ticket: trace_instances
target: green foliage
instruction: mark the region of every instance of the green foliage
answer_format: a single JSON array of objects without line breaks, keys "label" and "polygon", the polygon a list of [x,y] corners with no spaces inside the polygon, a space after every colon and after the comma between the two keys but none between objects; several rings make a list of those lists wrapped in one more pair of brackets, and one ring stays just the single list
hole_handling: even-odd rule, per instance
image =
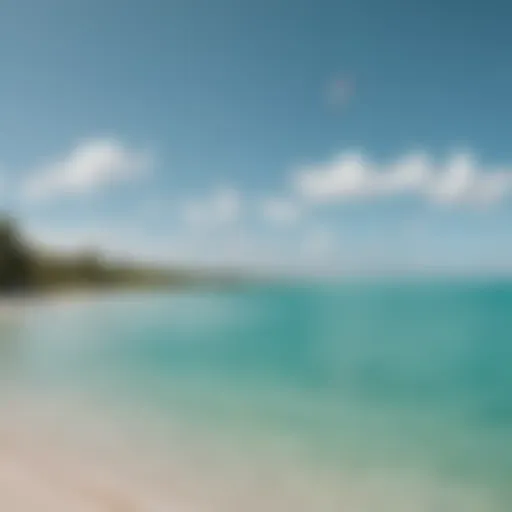
[{"label": "green foliage", "polygon": [[223,286],[236,284],[241,282],[233,276],[214,276],[207,272],[202,272],[198,269],[188,270],[150,267],[133,264],[110,263],[94,251],[85,251],[74,256],[52,255],[37,250],[23,239],[15,221],[9,217],[0,215],[0,294],[64,289],[112,287],[185,287],[193,285]]},{"label": "green foliage", "polygon": [[14,292],[29,287],[33,280],[32,270],[33,266],[32,255],[23,242],[16,225],[10,218],[5,218],[0,221],[0,292]]},{"label": "green foliage", "polygon": [[0,220],[0,294],[66,288],[138,286],[181,286],[190,284],[195,281],[190,273],[175,270],[150,268],[133,265],[108,263],[98,254],[93,251],[83,252],[75,256],[49,255],[35,250],[23,240],[16,224],[12,219],[5,217]]}]

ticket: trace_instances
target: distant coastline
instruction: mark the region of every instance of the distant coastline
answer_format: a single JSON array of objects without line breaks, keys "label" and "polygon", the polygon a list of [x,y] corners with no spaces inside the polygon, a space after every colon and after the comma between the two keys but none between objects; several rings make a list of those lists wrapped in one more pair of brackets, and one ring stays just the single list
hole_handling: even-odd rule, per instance
[{"label": "distant coastline", "polygon": [[109,260],[97,249],[83,250],[74,254],[64,254],[54,251],[43,250],[24,238],[16,222],[8,216],[3,216],[0,220],[0,297],[16,303],[18,299],[60,294],[72,294],[105,291],[175,289],[199,286],[225,286],[240,283],[240,278],[227,272],[220,273],[201,269],[155,266],[138,263],[114,262]]}]

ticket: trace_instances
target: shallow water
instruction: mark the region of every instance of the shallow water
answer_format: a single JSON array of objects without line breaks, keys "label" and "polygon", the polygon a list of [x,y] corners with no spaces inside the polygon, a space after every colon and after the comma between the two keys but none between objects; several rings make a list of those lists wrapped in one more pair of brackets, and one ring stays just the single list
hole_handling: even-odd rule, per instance
[{"label": "shallow water", "polygon": [[46,429],[95,455],[94,464],[106,466],[105,453],[116,444],[124,467],[148,465],[170,489],[176,481],[187,482],[187,499],[199,510],[252,510],[441,511],[506,511],[512,503],[508,488],[512,478],[512,283],[492,281],[460,281],[456,282],[360,283],[266,286],[228,292],[122,295],[35,304],[0,322],[0,369],[4,417],[19,418],[28,434]]}]

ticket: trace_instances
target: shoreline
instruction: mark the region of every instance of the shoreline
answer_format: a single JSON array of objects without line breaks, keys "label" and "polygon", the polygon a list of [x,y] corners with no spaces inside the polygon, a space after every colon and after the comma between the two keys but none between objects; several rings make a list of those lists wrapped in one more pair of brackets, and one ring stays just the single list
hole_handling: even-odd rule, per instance
[{"label": "shoreline", "polygon": [[170,293],[184,291],[182,290],[191,288],[163,287],[116,287],[80,288],[64,288],[20,294],[0,294],[0,316],[5,313],[15,312],[25,308],[43,305],[58,304],[69,301],[73,303],[81,302],[86,299],[116,297],[139,294]]},{"label": "shoreline", "polygon": [[279,512],[286,510],[338,512],[343,509],[352,512],[407,512],[445,510],[476,512],[505,511],[484,489],[472,486],[458,486],[430,475],[419,468],[408,470],[389,467],[329,469],[307,464],[299,457],[267,441],[260,446],[248,443],[236,449],[227,439],[211,436],[201,429],[195,430],[173,420],[165,425],[153,424],[151,419],[131,412],[104,409],[78,397],[53,400],[37,392],[18,395],[12,392],[0,405],[0,509],[24,512],[43,510],[62,512],[237,512],[241,510]]}]

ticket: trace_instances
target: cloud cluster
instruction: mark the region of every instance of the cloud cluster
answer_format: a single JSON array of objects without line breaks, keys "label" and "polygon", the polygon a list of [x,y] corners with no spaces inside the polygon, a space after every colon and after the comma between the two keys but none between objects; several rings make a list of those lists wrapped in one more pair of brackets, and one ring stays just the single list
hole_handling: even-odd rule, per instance
[{"label": "cloud cluster", "polygon": [[271,224],[280,225],[288,225],[296,223],[299,219],[301,212],[299,206],[293,200],[280,198],[269,198],[262,201],[261,206],[261,213],[264,219]]},{"label": "cloud cluster", "polygon": [[295,189],[301,197],[311,202],[320,203],[350,199],[373,199],[385,196],[395,196],[407,194],[418,196],[432,203],[445,204],[486,205],[499,202],[512,193],[512,171],[498,170],[493,171],[480,168],[470,154],[461,152],[453,155],[442,165],[436,166],[425,153],[416,153],[408,155],[385,167],[375,165],[359,152],[346,152],[327,162],[310,166],[297,172],[294,181]]},{"label": "cloud cluster", "polygon": [[316,226],[306,232],[299,245],[299,249],[298,253],[305,262],[311,261],[316,262],[322,261],[324,262],[335,256],[338,248],[338,238],[333,230],[323,226]]},{"label": "cloud cluster", "polygon": [[184,202],[182,212],[185,223],[190,226],[203,227],[216,227],[234,223],[238,218],[241,211],[242,201],[239,193],[234,188],[220,188],[215,190],[209,195],[201,199],[188,200]]},{"label": "cloud cluster", "polygon": [[[342,225],[330,210],[319,208],[322,204],[356,201],[372,202],[384,198],[408,197],[425,202],[436,208],[448,205],[474,207],[498,204],[512,194],[512,170],[482,168],[468,152],[457,152],[439,164],[427,154],[419,152],[407,154],[386,165],[377,165],[359,151],[347,151],[330,160],[295,169],[289,188],[263,197],[251,197],[244,191],[228,186],[214,188],[188,199],[168,198],[166,189],[153,188],[154,198],[146,198],[129,220],[124,215],[117,226],[111,218],[89,226],[87,218],[66,219],[64,228],[59,230],[44,229],[44,224],[36,227],[42,238],[64,246],[91,243],[125,254],[147,252],[155,255],[219,263],[261,264],[290,266],[308,264],[329,265],[340,260],[347,246],[340,241]],[[95,139],[84,140],[68,153],[44,166],[34,168],[21,183],[9,183],[9,195],[23,198],[28,202],[50,202],[65,197],[91,194],[106,189],[115,194],[114,186],[148,176],[152,163],[150,155],[127,146],[117,139]],[[361,254],[374,254],[363,245],[355,251],[358,265]],[[262,229],[258,222],[280,229]],[[145,229],[157,222],[161,223],[157,229]],[[385,259],[380,243],[378,258]],[[172,226],[164,219],[179,219]],[[350,251],[358,244],[352,238]]]},{"label": "cloud cluster", "polygon": [[3,173],[2,174],[2,170],[0,167],[0,198],[2,198],[5,194],[7,190],[7,181]]},{"label": "cloud cluster", "polygon": [[151,160],[148,154],[131,150],[115,139],[91,139],[83,142],[77,146],[67,155],[54,162],[32,171],[22,186],[22,194],[27,200],[39,201],[53,199],[57,197],[74,195],[87,194],[115,183],[132,180],[146,173],[150,168]]}]

